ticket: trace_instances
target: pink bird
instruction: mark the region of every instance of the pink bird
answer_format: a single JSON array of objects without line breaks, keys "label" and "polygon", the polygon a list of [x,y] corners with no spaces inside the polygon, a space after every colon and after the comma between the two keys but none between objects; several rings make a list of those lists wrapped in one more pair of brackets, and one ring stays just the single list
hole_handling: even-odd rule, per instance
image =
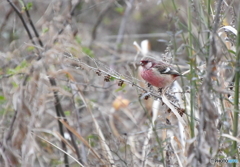
[{"label": "pink bird", "polygon": [[150,84],[156,87],[161,88],[165,88],[169,86],[176,80],[178,76],[181,76],[181,74],[177,71],[173,69],[171,65],[161,61],[157,61],[151,58],[146,57],[148,58],[143,58],[140,63],[140,64],[142,67],[142,69],[140,69],[140,74],[142,78]]}]

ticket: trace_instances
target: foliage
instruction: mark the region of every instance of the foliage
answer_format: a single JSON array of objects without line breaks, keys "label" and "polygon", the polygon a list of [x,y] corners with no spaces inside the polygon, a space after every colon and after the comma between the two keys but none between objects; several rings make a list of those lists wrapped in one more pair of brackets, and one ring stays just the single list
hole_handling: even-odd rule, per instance
[{"label": "foliage", "polygon": [[[229,2],[220,0],[215,2],[209,0],[193,1],[175,1],[143,2],[130,0],[126,1],[84,1],[51,3],[18,1],[14,3],[9,0],[1,4],[2,10],[1,26],[0,81],[1,156],[0,166],[117,166],[209,166],[219,160],[236,159],[240,163],[239,154],[240,143],[239,138],[239,68],[240,22],[235,13],[240,3],[236,1]],[[171,63],[185,75],[177,80],[171,87],[163,91],[146,84],[139,76],[138,69],[140,58],[147,55]],[[139,47],[136,41],[140,42],[146,38],[151,42],[152,51],[147,50],[148,45]],[[12,39],[10,34],[16,34],[17,39]]]}]

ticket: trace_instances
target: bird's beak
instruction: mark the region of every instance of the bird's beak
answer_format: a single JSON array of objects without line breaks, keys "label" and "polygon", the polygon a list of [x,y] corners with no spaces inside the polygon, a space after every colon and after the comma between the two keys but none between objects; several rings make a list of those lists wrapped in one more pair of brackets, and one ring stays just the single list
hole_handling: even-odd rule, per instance
[{"label": "bird's beak", "polygon": [[143,66],[143,62],[140,62],[139,65],[142,66]]}]

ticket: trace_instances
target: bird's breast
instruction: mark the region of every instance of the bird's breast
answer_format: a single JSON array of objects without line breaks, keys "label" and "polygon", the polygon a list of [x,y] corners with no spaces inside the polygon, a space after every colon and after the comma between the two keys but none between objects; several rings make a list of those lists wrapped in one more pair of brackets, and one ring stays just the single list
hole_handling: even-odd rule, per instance
[{"label": "bird's breast", "polygon": [[163,88],[170,85],[174,80],[175,77],[167,74],[162,74],[157,71],[158,70],[154,71],[151,69],[144,69],[141,74],[141,77],[146,81],[152,85],[159,88]]}]

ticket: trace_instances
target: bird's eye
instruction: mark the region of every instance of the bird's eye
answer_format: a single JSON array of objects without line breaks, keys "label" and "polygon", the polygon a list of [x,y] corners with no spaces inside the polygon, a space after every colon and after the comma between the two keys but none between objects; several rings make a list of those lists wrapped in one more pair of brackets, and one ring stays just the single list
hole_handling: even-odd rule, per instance
[{"label": "bird's eye", "polygon": [[149,62],[145,60],[141,61],[142,66],[143,65],[145,65]]}]

